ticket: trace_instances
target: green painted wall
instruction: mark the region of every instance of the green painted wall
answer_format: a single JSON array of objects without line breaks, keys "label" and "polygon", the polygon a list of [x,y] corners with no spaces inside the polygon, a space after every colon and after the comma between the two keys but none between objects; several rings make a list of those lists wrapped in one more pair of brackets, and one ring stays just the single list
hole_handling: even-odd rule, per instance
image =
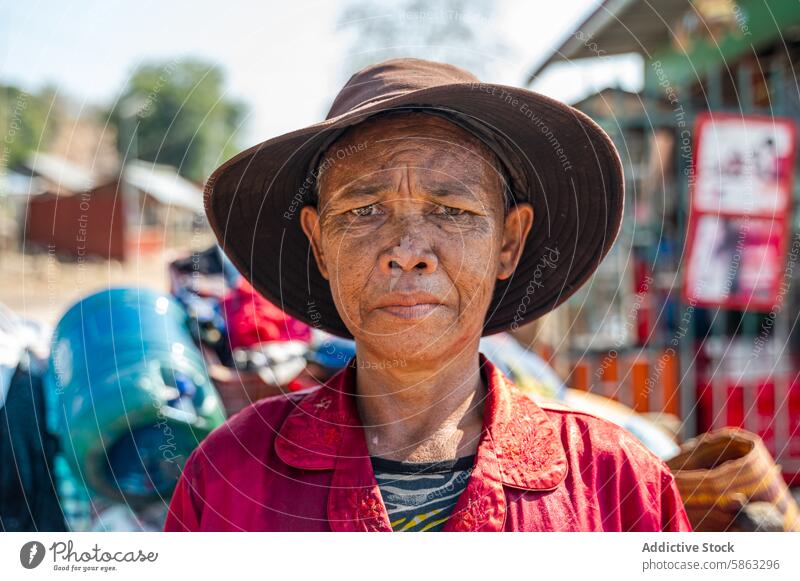
[{"label": "green painted wall", "polygon": [[[736,3],[738,7],[736,30],[719,39],[717,43],[707,38],[693,39],[686,53],[678,49],[671,43],[654,52],[651,61],[645,63],[645,90],[654,89],[667,78],[672,87],[694,83],[710,70],[718,67],[725,62],[732,62],[744,54],[768,45],[780,37],[788,28],[800,25],[800,3],[789,0],[740,0]],[[669,26],[674,27],[676,23],[670,22]],[[652,66],[657,61],[660,66]]]}]

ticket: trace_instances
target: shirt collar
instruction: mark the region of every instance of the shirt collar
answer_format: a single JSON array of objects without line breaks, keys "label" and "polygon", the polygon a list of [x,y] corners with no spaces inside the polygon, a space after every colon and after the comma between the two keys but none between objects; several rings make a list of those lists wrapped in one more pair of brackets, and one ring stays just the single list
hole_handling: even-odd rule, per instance
[{"label": "shirt collar", "polygon": [[[504,519],[505,503],[502,485],[533,491],[552,490],[563,481],[567,472],[567,460],[559,433],[544,411],[533,401],[519,392],[493,364],[480,354],[480,362],[488,387],[484,415],[484,431],[476,455],[476,463],[466,489],[454,511],[464,517],[447,524],[449,528],[460,530],[499,530]],[[389,525],[375,481],[354,398],[357,365],[351,365],[301,400],[284,422],[275,441],[276,452],[283,462],[296,468],[311,470],[334,470],[329,507],[329,517],[334,530],[386,530]],[[339,522],[354,526],[336,527]]]}]

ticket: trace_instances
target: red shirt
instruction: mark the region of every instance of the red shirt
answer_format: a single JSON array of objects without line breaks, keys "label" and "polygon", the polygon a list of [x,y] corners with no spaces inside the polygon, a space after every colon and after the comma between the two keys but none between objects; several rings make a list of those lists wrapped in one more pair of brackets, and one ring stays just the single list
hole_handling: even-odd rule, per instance
[{"label": "red shirt", "polygon": [[[171,503],[165,527],[167,531],[391,531],[391,526],[375,478],[353,395],[357,368],[350,366],[319,389],[262,400],[240,412],[206,438],[190,456]],[[457,531],[691,531],[679,494],[667,466],[622,428],[586,413],[572,411],[557,404],[538,405],[519,392],[502,373],[481,355],[481,363],[488,388],[482,433],[472,474],[444,529]]]}]

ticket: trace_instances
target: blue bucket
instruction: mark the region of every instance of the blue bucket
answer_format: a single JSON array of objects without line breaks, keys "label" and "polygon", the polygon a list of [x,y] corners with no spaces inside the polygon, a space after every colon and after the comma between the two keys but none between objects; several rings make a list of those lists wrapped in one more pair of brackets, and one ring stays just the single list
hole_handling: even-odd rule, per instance
[{"label": "blue bucket", "polygon": [[71,307],[61,319],[54,332],[47,380],[49,393],[55,395],[52,420],[61,443],[62,452],[75,477],[95,493],[132,503],[149,501],[170,495],[187,457],[205,436],[225,421],[222,403],[206,372],[205,363],[188,330],[186,313],[172,297],[149,290],[134,288],[111,288],[86,297]]}]

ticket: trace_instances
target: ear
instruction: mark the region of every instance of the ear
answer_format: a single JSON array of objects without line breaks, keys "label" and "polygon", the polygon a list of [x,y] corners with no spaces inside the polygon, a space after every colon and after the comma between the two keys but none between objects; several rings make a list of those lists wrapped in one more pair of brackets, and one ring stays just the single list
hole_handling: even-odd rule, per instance
[{"label": "ear", "polygon": [[527,203],[519,203],[512,207],[505,218],[503,236],[498,262],[497,279],[502,280],[508,279],[514,272],[522,255],[527,237],[533,222],[533,207]]},{"label": "ear", "polygon": [[316,208],[312,206],[305,206],[301,209],[300,216],[300,220],[301,226],[311,245],[315,260],[319,270],[323,277],[328,280],[328,272],[325,263],[323,250],[322,251],[319,215]]}]

